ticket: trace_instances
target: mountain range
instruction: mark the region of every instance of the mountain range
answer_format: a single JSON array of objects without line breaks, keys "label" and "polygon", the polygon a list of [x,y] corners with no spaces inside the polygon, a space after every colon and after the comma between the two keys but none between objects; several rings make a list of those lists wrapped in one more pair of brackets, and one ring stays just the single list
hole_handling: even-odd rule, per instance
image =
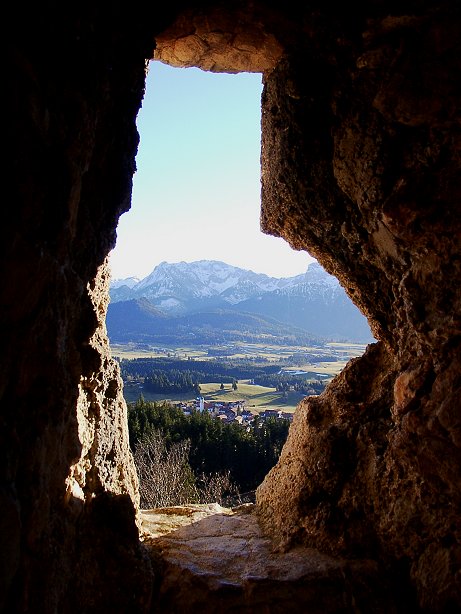
[{"label": "mountain range", "polygon": [[112,341],[148,341],[182,337],[192,343],[208,331],[213,339],[218,336],[232,338],[264,336],[300,339],[299,344],[316,338],[367,343],[373,339],[366,319],[348,297],[336,278],[330,275],[316,262],[309,265],[306,273],[291,277],[277,278],[232,266],[218,261],[201,260],[195,262],[161,263],[144,279],[130,278],[112,280],[110,292],[111,300],[107,317],[108,334]]}]

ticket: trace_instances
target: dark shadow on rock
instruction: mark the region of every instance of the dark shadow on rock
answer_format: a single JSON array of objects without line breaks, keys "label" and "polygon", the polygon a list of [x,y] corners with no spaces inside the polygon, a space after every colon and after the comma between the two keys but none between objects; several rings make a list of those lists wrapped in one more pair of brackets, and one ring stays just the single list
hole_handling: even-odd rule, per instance
[{"label": "dark shadow on rock", "polygon": [[[391,585],[376,560],[349,560],[327,556],[314,549],[299,547],[287,552],[274,551],[271,541],[261,533],[253,505],[237,508],[235,512],[227,510],[207,516],[187,525],[160,536],[144,536],[149,554],[162,577],[153,605],[156,612],[187,613],[202,611],[209,613],[236,612],[265,612],[273,614],[305,611],[311,614],[362,612],[381,614],[399,614],[398,596],[392,590]],[[159,511],[170,517],[174,526],[174,508]],[[156,514],[154,510],[145,514]],[[151,523],[151,531],[156,529]]]}]

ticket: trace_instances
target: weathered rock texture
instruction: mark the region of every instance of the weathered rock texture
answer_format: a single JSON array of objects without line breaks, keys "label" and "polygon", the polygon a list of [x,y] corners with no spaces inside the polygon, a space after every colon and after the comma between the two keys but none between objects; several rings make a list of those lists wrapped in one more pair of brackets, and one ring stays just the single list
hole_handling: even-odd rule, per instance
[{"label": "weathered rock texture", "polygon": [[66,501],[74,500],[74,505],[107,490],[116,495],[127,494],[134,504],[135,509],[139,509],[139,498],[138,481],[135,467],[129,451],[126,415],[126,406],[122,392],[122,384],[117,363],[111,359],[105,323],[108,301],[110,274],[106,263],[99,268],[94,285],[88,288],[98,322],[98,326],[88,345],[101,357],[101,368],[88,376],[82,377],[78,388],[77,415],[80,456],[77,462],[72,465],[66,481]]},{"label": "weathered rock texture", "polygon": [[253,4],[239,7],[238,16],[225,6],[213,6],[205,12],[189,10],[181,14],[172,26],[157,36],[154,58],[175,67],[197,67],[207,71],[232,73],[245,72],[266,72],[273,69],[282,55],[283,49],[273,34],[264,30],[264,22],[258,20]]},{"label": "weathered rock texture", "polygon": [[266,231],[283,236],[295,247],[310,250],[330,273],[334,273],[368,317],[378,344],[347,368],[321,397],[302,402],[280,460],[256,494],[261,516],[268,531],[283,544],[304,543],[330,553],[380,558],[408,573],[422,607],[439,611],[461,605],[461,424],[460,405],[461,259],[460,124],[455,109],[461,105],[460,90],[455,75],[461,68],[459,15],[431,12],[369,19],[357,37],[331,34],[330,42],[322,47],[313,34],[302,53],[290,54],[267,79],[263,102],[262,199],[262,226]]},{"label": "weathered rock texture", "polygon": [[0,610],[7,612],[41,612],[138,611],[150,601],[152,570],[140,547],[136,525],[137,486],[126,438],[126,409],[122,400],[118,370],[109,355],[104,330],[104,313],[107,302],[107,275],[101,267],[115,240],[115,229],[120,213],[129,207],[134,158],[138,141],[135,122],[144,87],[144,58],[152,52],[153,34],[115,8],[103,13],[99,8],[69,14],[63,6],[50,12],[45,4],[28,7],[25,15],[11,14],[11,24],[22,24],[7,37],[8,49],[5,127],[9,166],[7,176],[9,192],[0,227],[1,270],[0,443],[0,549],[1,555]]},{"label": "weathered rock texture", "polygon": [[113,3],[46,3],[11,6],[4,77],[6,110],[4,149],[8,159],[7,192],[0,230],[1,269],[0,446],[0,609],[6,612],[148,612],[155,575],[138,539],[136,482],[126,440],[126,423],[117,368],[108,355],[102,321],[106,301],[103,264],[114,243],[118,216],[129,207],[138,138],[134,122],[143,96],[145,59],[152,57],[156,35],[162,61],[225,71],[266,69],[262,127],[262,228],[284,237],[297,249],[308,249],[339,280],[368,317],[378,343],[337,378],[325,395],[302,403],[281,460],[258,490],[258,511],[266,531],[283,547],[308,546],[342,559],[376,560],[395,584],[428,611],[455,611],[461,606],[460,449],[461,232],[460,189],[460,10],[456,3],[371,0],[353,7],[324,0],[308,2],[183,2],[163,7]]},{"label": "weathered rock texture", "polygon": [[190,613],[204,611],[208,613],[233,612],[268,612],[272,613],[305,612],[312,614],[331,612],[353,613],[360,611],[388,614],[397,613],[395,596],[391,592],[376,561],[368,560],[349,561],[328,556],[309,548],[297,547],[285,553],[273,551],[271,541],[262,534],[251,505],[234,511],[215,505],[205,506],[187,506],[142,512],[145,541],[154,566],[161,566],[161,581],[154,605],[155,611]]}]

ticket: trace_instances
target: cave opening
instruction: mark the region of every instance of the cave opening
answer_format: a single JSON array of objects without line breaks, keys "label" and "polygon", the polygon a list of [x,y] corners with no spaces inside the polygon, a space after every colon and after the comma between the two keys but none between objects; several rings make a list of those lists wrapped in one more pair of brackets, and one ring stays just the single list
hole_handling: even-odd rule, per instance
[{"label": "cave opening", "polygon": [[[259,427],[259,439],[267,437],[267,458],[260,460],[237,439],[235,456],[249,455],[249,461],[240,460],[238,465],[259,466],[252,481],[241,476],[234,481],[239,493],[252,493],[277,460],[297,404],[308,395],[319,394],[351,357],[359,357],[372,337],[366,320],[337,283],[306,251],[295,251],[283,239],[260,232],[260,124],[262,83],[260,73],[215,74],[195,68],[175,68],[152,60],[147,68],[145,97],[136,123],[140,134],[131,210],[119,219],[117,244],[109,257],[112,270],[111,302],[106,320],[112,351],[120,365],[129,412],[130,439],[133,450],[140,444],[135,460],[140,475],[141,507],[150,508],[185,502],[187,487],[173,501],[158,485],[147,487],[144,480],[155,480],[153,468],[145,462],[146,454],[154,456],[158,473],[169,472],[174,454],[180,460],[185,453],[177,448],[172,453],[157,440],[150,439],[150,451],[139,443],[149,427],[166,431],[165,421],[149,409],[149,403],[166,403],[188,416],[194,412],[207,412],[227,425],[234,421],[248,433]],[[187,443],[196,475],[205,466],[202,476],[234,473],[225,451],[220,452],[220,461],[207,461],[192,442]],[[199,382],[196,371],[206,371],[206,361],[215,368],[235,369],[231,376],[220,373],[214,377],[206,373]],[[177,439],[179,433],[168,433],[165,440]],[[204,442],[201,450],[218,445]],[[172,481],[163,477],[165,487]]]},{"label": "cave opening", "polygon": [[[106,7],[36,5],[24,13],[21,5],[8,33],[7,142],[8,186],[14,191],[2,223],[2,464],[2,572],[0,607],[8,611],[83,611],[151,611],[151,601],[163,590],[171,598],[164,611],[186,607],[205,610],[213,598],[216,612],[234,607],[228,588],[246,608],[282,597],[284,606],[324,612],[344,610],[345,598],[351,611],[419,611],[402,603],[399,585],[411,590],[423,612],[453,611],[461,602],[459,586],[460,367],[459,148],[459,8],[445,2],[392,6],[387,3],[363,3],[352,13],[329,4],[258,3],[190,7],[151,4],[143,13],[113,3]],[[220,559],[221,591],[216,591],[216,573],[191,577],[188,552],[173,566],[161,544],[149,562],[135,529],[140,494],[129,448],[119,369],[110,356],[104,322],[109,277],[104,262],[114,242],[117,219],[129,204],[137,138],[135,121],[142,97],[145,58],[151,56],[155,32],[170,31],[157,39],[157,52],[179,67],[181,61],[208,69],[243,71],[253,67],[265,73],[262,179],[264,228],[301,248],[309,248],[330,273],[335,273],[367,315],[379,340],[337,377],[323,395],[301,402],[281,459],[258,490],[256,510],[265,535],[287,552],[283,568],[265,550],[266,575],[243,575],[254,567],[245,559],[237,572],[225,548]],[[232,517],[227,529],[192,535],[191,539],[237,535]],[[255,544],[250,534],[240,533],[246,544]],[[247,529],[249,517],[242,514],[240,528]]]}]

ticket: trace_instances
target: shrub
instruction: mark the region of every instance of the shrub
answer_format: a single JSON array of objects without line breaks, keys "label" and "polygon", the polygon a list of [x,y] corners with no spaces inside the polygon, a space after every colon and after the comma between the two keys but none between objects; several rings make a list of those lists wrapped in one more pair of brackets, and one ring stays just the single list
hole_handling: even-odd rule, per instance
[{"label": "shrub", "polygon": [[197,501],[197,494],[194,475],[188,461],[190,446],[190,440],[185,440],[172,444],[168,449],[162,434],[158,431],[153,430],[142,437],[135,447],[134,461],[139,475],[141,507],[146,509],[176,505],[180,505]]},{"label": "shrub", "polygon": [[237,486],[231,479],[230,472],[207,474],[203,473],[196,478],[189,464],[190,440],[184,440],[168,445],[161,431],[151,430],[142,437],[137,443],[134,454],[134,461],[138,472],[141,508],[148,509],[181,505],[192,503],[211,503],[216,502],[224,506],[228,500],[240,502]]}]

